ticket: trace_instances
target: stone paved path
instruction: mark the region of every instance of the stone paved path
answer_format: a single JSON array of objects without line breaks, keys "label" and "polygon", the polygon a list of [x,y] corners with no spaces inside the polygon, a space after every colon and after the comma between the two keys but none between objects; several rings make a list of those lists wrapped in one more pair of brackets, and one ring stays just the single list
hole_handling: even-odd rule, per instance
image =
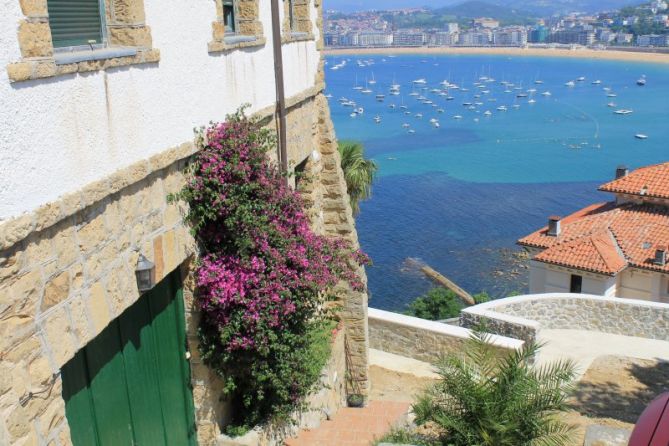
[{"label": "stone paved path", "polygon": [[286,441],[286,446],[369,446],[375,439],[379,439],[401,420],[409,409],[410,404],[403,402],[381,401],[371,401],[366,408],[343,408],[339,410],[332,420],[322,422],[320,427],[313,430],[300,432],[298,437]]}]

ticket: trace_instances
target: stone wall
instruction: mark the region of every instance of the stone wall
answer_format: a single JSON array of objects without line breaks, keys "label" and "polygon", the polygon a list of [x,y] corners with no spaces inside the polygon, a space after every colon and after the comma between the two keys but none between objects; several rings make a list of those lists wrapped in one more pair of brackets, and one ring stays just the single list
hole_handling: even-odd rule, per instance
[{"label": "stone wall", "polygon": [[[140,252],[155,263],[157,282],[176,268],[182,268],[196,417],[199,444],[214,444],[229,416],[225,404],[220,401],[220,380],[199,360],[196,333],[198,315],[193,306],[193,280],[190,273],[197,246],[181,220],[185,205],[167,204],[167,194],[180,190],[184,183],[183,171],[195,148],[192,143],[186,143],[128,167],[28,214],[2,223],[0,227],[0,353],[0,444],[70,444],[59,369],[114,319],[139,298],[134,269]],[[293,166],[305,161],[311,181],[301,185],[315,231],[324,234],[345,237],[358,245],[326,99],[317,88],[289,100],[288,129],[289,157]],[[368,387],[367,368],[366,293],[352,292],[343,286],[342,330],[348,338],[351,352],[350,373],[366,392]],[[310,426],[326,416],[323,406],[333,413],[343,402],[345,366],[342,335],[335,342],[334,355],[324,375],[328,390],[317,392],[311,401],[317,407],[299,421]],[[21,405],[19,399],[42,388],[50,391]]]},{"label": "stone wall", "polygon": [[[134,269],[140,252],[155,264],[156,281],[160,280],[180,265],[195,249],[195,244],[181,218],[182,206],[166,203],[167,194],[182,188],[185,160],[194,150],[192,144],[185,144],[162,154],[133,165],[109,178],[94,183],[81,192],[63,197],[61,201],[43,206],[36,214],[24,217],[22,226],[15,220],[2,227],[2,250],[0,256],[0,349],[2,356],[0,366],[0,412],[5,423],[0,423],[0,443],[69,444],[69,431],[65,415],[60,368],[127,308],[139,298]],[[51,391],[31,399],[24,406],[18,402],[26,394],[44,389]]]},{"label": "stone wall", "polygon": [[484,319],[492,331],[525,340],[535,339],[540,328],[585,330],[662,340],[669,340],[669,304],[658,303],[629,299],[578,294],[560,293],[552,293],[512,297],[482,304],[463,310],[461,318],[463,326],[469,326]]},{"label": "stone wall", "polygon": [[[471,336],[471,331],[465,328],[449,325],[371,308],[369,308],[369,336],[370,348],[376,349],[406,357],[432,363],[436,362],[441,355],[458,352],[462,349],[464,342]],[[522,347],[523,341],[495,335],[491,339],[492,343],[502,351],[514,350]]]}]

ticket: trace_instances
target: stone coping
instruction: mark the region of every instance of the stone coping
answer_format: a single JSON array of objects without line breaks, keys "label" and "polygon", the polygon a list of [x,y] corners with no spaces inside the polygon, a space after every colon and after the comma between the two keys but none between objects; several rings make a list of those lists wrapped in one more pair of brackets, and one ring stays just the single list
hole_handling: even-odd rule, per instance
[{"label": "stone coping", "polygon": [[236,38],[227,38],[222,40],[214,40],[208,43],[208,53],[215,53],[226,52],[238,49],[249,48],[259,48],[266,45],[266,38],[253,36],[236,36]]},{"label": "stone coping", "polygon": [[[107,197],[127,187],[140,181],[148,176],[192,155],[198,151],[196,145],[191,141],[179,145],[135,163],[114,173],[107,177],[89,184],[78,191],[61,196],[55,201],[47,203],[28,213],[0,222],[0,251],[8,249],[27,237],[33,232],[42,231]],[[297,95],[290,97],[286,102],[287,109],[293,108],[314,97],[324,89],[324,83],[319,83],[314,86],[303,91]],[[275,106],[271,105],[254,112],[251,116],[263,119],[271,118],[275,111]]]},{"label": "stone coping", "polygon": [[[584,294],[560,293],[545,293],[510,297],[491,301],[463,309],[461,313],[461,322],[470,325],[477,321],[486,320],[495,328],[506,327],[504,334],[516,335],[522,338],[524,332],[536,334],[543,328],[578,329],[656,339],[664,338],[669,322],[663,322],[669,312],[669,304],[632,299]],[[505,313],[505,308],[509,308],[514,314]],[[564,312],[559,310],[565,308]]]},{"label": "stone coping", "polygon": [[156,49],[136,49],[135,54],[123,55],[110,53],[105,57],[91,57],[69,62],[61,60],[61,56],[42,58],[25,58],[18,62],[7,64],[7,71],[10,83],[54,77],[69,74],[104,70],[112,68],[143,64],[159,63],[160,59],[160,51]]},{"label": "stone coping", "polygon": [[[428,320],[377,309],[368,308],[368,319],[389,323],[446,336],[464,340],[468,339],[472,335],[472,330],[465,328]],[[506,349],[520,349],[524,343],[524,341],[503,336],[492,334],[490,338],[491,344]]]},{"label": "stone coping", "polygon": [[[558,299],[568,299],[598,301],[599,302],[632,305],[639,307],[645,307],[665,310],[669,309],[669,304],[664,303],[617,297],[609,297],[587,294],[563,293],[545,293],[541,294],[534,294],[515,296],[494,300],[464,309],[463,312],[467,312],[481,315],[483,311],[495,312],[495,309],[507,306],[512,304],[529,303],[537,300]],[[516,319],[522,320],[521,317]]]}]

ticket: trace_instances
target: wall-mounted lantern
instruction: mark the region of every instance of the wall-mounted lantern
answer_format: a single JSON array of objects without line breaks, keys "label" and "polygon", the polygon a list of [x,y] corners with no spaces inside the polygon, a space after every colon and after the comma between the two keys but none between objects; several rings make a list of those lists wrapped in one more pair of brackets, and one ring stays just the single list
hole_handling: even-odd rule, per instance
[{"label": "wall-mounted lantern", "polygon": [[137,286],[140,293],[145,292],[150,290],[154,287],[155,283],[155,266],[153,263],[140,253],[137,264],[135,272],[136,272]]}]

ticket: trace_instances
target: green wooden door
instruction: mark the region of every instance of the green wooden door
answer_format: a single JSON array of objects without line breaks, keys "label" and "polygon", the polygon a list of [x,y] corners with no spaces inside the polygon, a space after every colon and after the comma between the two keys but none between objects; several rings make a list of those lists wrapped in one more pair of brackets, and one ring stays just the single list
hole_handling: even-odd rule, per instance
[{"label": "green wooden door", "polygon": [[62,368],[63,396],[66,403],[66,413],[74,445],[120,445],[196,445],[196,437],[189,365],[185,357],[186,339],[182,289],[177,271],[171,274],[129,308]]}]

